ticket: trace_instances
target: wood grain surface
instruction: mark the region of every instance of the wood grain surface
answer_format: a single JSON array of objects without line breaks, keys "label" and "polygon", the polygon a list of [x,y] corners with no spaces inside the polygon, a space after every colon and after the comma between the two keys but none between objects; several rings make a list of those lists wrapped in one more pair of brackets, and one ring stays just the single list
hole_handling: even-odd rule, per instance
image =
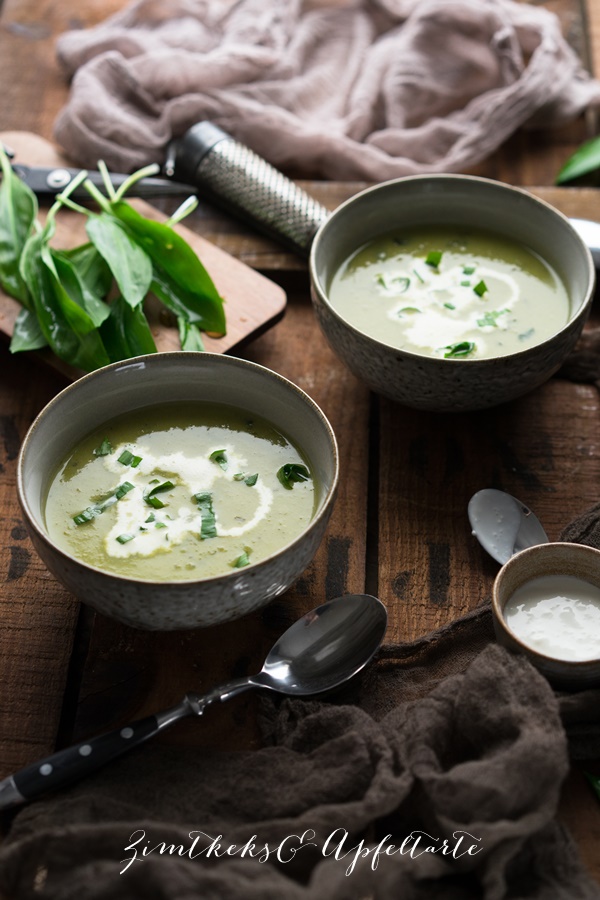
[{"label": "wood grain surface", "polygon": [[[537,512],[552,539],[572,517],[597,501],[600,482],[600,400],[596,387],[569,383],[557,377],[528,396],[492,411],[446,417],[407,409],[371,395],[334,356],[317,327],[310,304],[306,263],[205,203],[185,224],[196,234],[275,280],[289,296],[284,319],[238,354],[277,370],[306,390],[324,410],[336,431],[341,451],[340,493],[327,535],[312,565],[291,591],[264,610],[242,620],[204,631],[161,634],[134,631],[80,607],[45,571],[28,542],[16,498],[15,471],[19,445],[36,412],[66,383],[65,377],[31,358],[12,357],[0,347],[1,500],[0,689],[0,777],[58,746],[176,702],[187,689],[204,690],[227,678],[256,670],[273,639],[297,616],[327,598],[349,591],[377,593],[389,607],[389,641],[414,638],[463,614],[489,595],[497,568],[470,536],[465,507],[472,492],[491,485],[514,493]],[[34,132],[51,141],[53,120],[67,97],[68,85],[55,60],[52,40],[67,27],[91,25],[125,4],[120,0],[4,0],[0,17],[0,130]],[[569,215],[600,219],[598,189],[593,185],[568,189],[551,186],[561,163],[598,127],[592,115],[559,129],[518,132],[504,147],[472,172],[527,187]],[[186,722],[164,735],[165,742],[224,748],[257,746],[257,698],[247,695],[210,711],[202,723]],[[600,807],[583,778],[581,767],[575,765],[562,793],[561,816],[575,836],[586,864],[600,883]],[[574,48],[600,73],[600,10],[595,0],[585,8],[576,0],[551,0],[543,4],[557,13]],[[331,209],[365,185],[307,182],[302,185]],[[155,205],[167,215],[175,208],[173,200],[160,200]],[[590,761],[585,767],[600,774],[600,761]]]}]

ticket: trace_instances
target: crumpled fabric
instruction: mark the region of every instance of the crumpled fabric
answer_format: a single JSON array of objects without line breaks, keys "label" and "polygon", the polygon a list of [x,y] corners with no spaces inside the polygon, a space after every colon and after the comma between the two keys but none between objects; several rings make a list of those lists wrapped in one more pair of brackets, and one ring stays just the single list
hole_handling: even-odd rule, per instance
[{"label": "crumpled fabric", "polygon": [[[198,897],[222,900],[353,900],[366,896],[381,900],[526,900],[598,900],[600,890],[583,869],[571,839],[554,818],[561,785],[568,768],[565,734],[561,726],[556,698],[547,682],[523,659],[492,643],[475,657],[464,673],[447,676],[422,699],[398,704],[378,721],[358,706],[284,700],[276,717],[272,744],[258,751],[223,753],[145,746],[72,789],[21,811],[0,851],[0,894],[21,900],[137,900],[190,900]],[[215,839],[221,856],[208,852]],[[444,841],[455,852],[439,853]],[[240,851],[250,844],[255,854]]]},{"label": "crumpled fabric", "polygon": [[55,123],[55,137],[75,161],[92,168],[101,157],[115,170],[130,171],[150,162],[163,162],[167,143],[201,120],[210,120],[278,167],[297,177],[379,181],[412,174],[463,170],[485,159],[520,126],[544,126],[564,123],[600,101],[600,83],[591,79],[561,34],[559,19],[545,8],[507,0],[199,0],[139,0],[93,29],[67,32],[58,39],[57,56],[73,80],[69,100]]}]

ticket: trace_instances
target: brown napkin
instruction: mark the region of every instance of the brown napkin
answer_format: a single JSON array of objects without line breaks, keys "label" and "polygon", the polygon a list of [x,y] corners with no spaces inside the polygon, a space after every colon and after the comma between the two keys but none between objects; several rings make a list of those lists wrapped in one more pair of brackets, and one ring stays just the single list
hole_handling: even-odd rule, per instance
[{"label": "brown napkin", "polygon": [[[109,900],[214,898],[218,900],[352,900],[369,897],[379,900],[518,900],[599,900],[600,889],[583,870],[572,840],[555,819],[558,796],[568,766],[567,737],[574,756],[600,756],[600,690],[557,695],[526,659],[512,655],[494,643],[489,607],[483,607],[414,643],[388,647],[358,682],[332,703],[292,701],[265,704],[265,730],[269,745],[256,752],[214,753],[147,745],[66,792],[20,811],[0,852],[0,897]],[[570,539],[598,543],[600,527],[597,511],[572,523],[565,532]]]},{"label": "brown napkin", "polygon": [[69,102],[56,122],[56,137],[72,157],[90,167],[101,157],[114,169],[127,171],[163,157],[166,143],[198,121],[210,119],[277,166],[297,175],[378,181],[413,173],[463,170],[490,155],[517,127],[562,124],[591,104],[600,104],[600,83],[590,80],[561,34],[559,20],[544,8],[508,0],[279,0],[140,0],[91,30],[66,32],[58,41],[58,55],[67,72],[74,75]]}]

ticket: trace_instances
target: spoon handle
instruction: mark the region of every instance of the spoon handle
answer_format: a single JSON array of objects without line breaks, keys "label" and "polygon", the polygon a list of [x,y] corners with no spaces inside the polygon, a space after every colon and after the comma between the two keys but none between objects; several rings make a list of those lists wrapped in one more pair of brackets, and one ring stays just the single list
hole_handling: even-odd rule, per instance
[{"label": "spoon handle", "polygon": [[0,810],[19,805],[37,798],[48,791],[61,788],[84,776],[89,775],[104,765],[144,742],[177,721],[196,712],[193,695],[186,696],[182,702],[167,710],[97,736],[59,751],[24,768],[0,782]]}]

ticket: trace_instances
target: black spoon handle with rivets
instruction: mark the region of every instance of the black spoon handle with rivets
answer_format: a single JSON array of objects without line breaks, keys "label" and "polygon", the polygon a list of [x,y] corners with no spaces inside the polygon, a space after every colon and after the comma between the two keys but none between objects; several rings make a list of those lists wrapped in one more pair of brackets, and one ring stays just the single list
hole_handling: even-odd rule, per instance
[{"label": "black spoon handle with rivets", "polygon": [[69,747],[30,765],[0,782],[0,810],[12,807],[34,799],[47,792],[63,787],[84,776],[89,775],[107,763],[147,740],[179,719],[197,712],[187,696],[180,704],[162,713],[146,717],[128,725],[103,734]]}]

